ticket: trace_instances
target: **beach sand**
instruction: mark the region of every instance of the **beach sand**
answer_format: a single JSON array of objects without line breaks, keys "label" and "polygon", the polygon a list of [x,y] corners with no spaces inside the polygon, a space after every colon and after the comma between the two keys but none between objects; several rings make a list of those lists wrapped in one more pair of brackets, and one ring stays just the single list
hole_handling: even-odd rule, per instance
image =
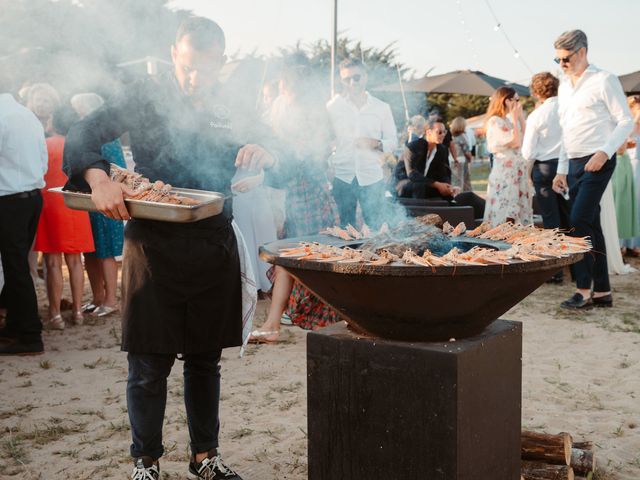
[{"label": "beach sand", "polygon": [[[612,277],[616,307],[576,313],[562,311],[558,304],[573,292],[571,285],[544,285],[502,317],[524,323],[522,428],[555,433],[567,431],[577,440],[592,440],[601,471],[596,478],[629,480],[640,479],[640,272],[631,275]],[[116,316],[86,321],[84,326],[67,326],[67,330],[44,333],[45,355],[30,357],[0,357],[0,429],[0,478],[49,479],[129,478],[132,464],[128,454],[130,435],[125,398],[126,354],[119,350],[120,318]],[[242,359],[237,348],[223,351],[220,450],[225,460],[247,480],[260,479],[302,480],[307,478],[306,389],[305,331],[295,327],[284,327],[278,345],[250,345]],[[187,478],[188,442],[180,362],[176,362],[170,378],[164,437],[166,453],[161,460],[162,479]],[[260,302],[255,324],[264,321],[268,302]],[[43,286],[38,287],[42,315],[47,312]],[[631,261],[640,270],[640,261]]]}]

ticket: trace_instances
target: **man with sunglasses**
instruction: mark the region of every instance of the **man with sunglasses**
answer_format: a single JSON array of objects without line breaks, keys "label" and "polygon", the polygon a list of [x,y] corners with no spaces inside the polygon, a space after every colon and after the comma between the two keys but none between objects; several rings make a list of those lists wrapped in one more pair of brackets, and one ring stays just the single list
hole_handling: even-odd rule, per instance
[{"label": "man with sunglasses", "polygon": [[562,137],[557,173],[553,181],[553,189],[560,194],[569,191],[571,207],[570,217],[571,235],[579,237],[590,236],[594,250],[573,266],[578,290],[572,297],[561,304],[564,309],[585,309],[593,306],[610,307],[612,303],[606,256],[606,247],[600,223],[600,201],[614,170],[616,162],[615,151],[625,142],[633,127],[633,121],[620,83],[617,77],[590,64],[587,58],[588,44],[586,34],[579,29],[563,33],[555,42],[556,60],[564,72],[558,91],[559,114]]},{"label": "man with sunglasses", "polygon": [[376,230],[384,220],[384,185],[382,164],[381,160],[383,153],[393,151],[397,144],[397,135],[395,123],[389,105],[366,92],[367,72],[361,61],[356,59],[346,59],[340,65],[339,71],[344,93],[333,98],[327,105],[336,140],[336,151],[332,158],[332,164],[334,169],[333,194],[337,204],[342,225],[355,224],[356,207],[359,201],[365,223]]}]

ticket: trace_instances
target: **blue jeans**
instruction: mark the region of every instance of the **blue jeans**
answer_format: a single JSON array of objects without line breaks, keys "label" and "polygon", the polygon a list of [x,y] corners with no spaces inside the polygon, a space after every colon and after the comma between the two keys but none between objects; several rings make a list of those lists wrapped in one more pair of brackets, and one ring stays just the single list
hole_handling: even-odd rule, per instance
[{"label": "blue jeans", "polygon": [[[127,402],[132,435],[131,456],[135,458],[145,456],[158,460],[164,452],[162,441],[162,431],[167,395],[167,379],[175,360],[175,354],[146,354],[128,353],[129,372],[127,387]],[[220,370],[219,363],[221,351],[211,353],[185,355],[183,371],[184,379],[184,396],[192,453],[206,452],[218,447],[220,382]]]},{"label": "blue jeans", "polygon": [[577,237],[590,237],[593,248],[591,252],[585,254],[584,259],[572,266],[578,289],[592,289],[598,292],[605,292],[610,291],[610,287],[606,254],[606,247],[600,221],[600,201],[615,168],[616,162],[616,155],[611,157],[598,172],[585,172],[584,167],[592,155],[569,160],[569,167],[568,182],[570,189],[571,206],[570,217],[570,225],[573,229],[571,235]]},{"label": "blue jeans", "polygon": [[355,226],[356,220],[356,209],[359,201],[364,221],[367,225],[373,229],[377,230],[386,218],[386,204],[384,182],[383,180],[367,186],[360,186],[355,176],[353,180],[350,184],[334,177],[332,193],[337,204],[340,218],[340,222],[343,227],[349,224]]}]

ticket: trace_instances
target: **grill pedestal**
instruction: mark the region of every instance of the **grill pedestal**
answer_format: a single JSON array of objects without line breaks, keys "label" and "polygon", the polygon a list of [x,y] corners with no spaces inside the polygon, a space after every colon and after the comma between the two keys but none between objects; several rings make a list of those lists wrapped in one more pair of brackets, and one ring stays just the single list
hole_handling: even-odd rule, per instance
[{"label": "grill pedestal", "polygon": [[521,378],[522,330],[520,322],[498,320],[489,325],[481,335],[453,342],[413,343],[358,336],[349,330],[343,322],[309,334],[307,340],[308,380],[309,480],[361,480],[369,478],[449,480],[520,480]]}]

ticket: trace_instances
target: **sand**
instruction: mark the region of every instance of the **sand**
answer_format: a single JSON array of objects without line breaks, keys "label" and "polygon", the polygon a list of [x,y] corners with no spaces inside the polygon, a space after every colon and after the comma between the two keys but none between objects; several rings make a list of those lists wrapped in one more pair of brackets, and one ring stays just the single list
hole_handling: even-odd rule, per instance
[{"label": "sand", "polygon": [[[524,323],[523,388],[522,427],[552,433],[569,431],[576,440],[592,440],[601,470],[596,479],[640,479],[640,302],[638,298],[640,273],[612,278],[616,305],[614,309],[598,309],[584,313],[565,312],[558,308],[559,302],[573,293],[571,285],[544,285],[502,317]],[[120,319],[117,315],[88,321],[82,326],[67,325],[67,330],[44,333],[46,354],[33,357],[0,357],[0,429],[0,478],[49,479],[129,478],[131,467],[128,451],[130,438],[125,396],[126,374],[126,355],[119,350]],[[223,457],[247,480],[279,479],[298,480],[307,479],[305,331],[295,327],[283,327],[280,344],[250,346],[242,359],[237,348],[223,352],[220,444]],[[182,396],[181,368],[178,361],[170,377],[164,437],[166,453],[161,460],[162,479],[187,478],[188,436]],[[268,304],[265,300],[259,306],[256,323],[263,322]],[[43,287],[38,288],[42,315],[47,307]],[[640,261],[631,262],[640,269]]]}]

